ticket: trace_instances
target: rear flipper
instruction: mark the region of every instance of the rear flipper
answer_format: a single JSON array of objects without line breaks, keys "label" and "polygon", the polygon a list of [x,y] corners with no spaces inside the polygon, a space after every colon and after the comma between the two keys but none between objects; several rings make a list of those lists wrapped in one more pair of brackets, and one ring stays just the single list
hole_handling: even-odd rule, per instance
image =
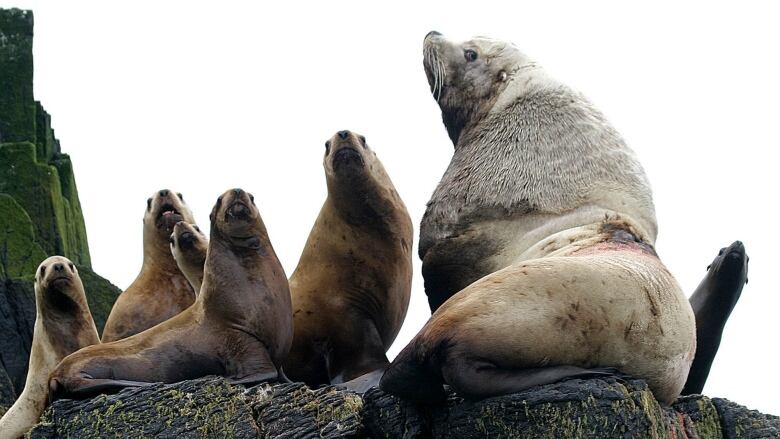
[{"label": "rear flipper", "polygon": [[681,394],[698,394],[702,392],[715,356],[718,350],[723,330],[728,319],[741,294],[743,287],[747,282],[747,275],[749,258],[746,254],[744,246],[740,241],[736,241],[727,248],[723,248],[708,268],[708,272],[691,297],[690,302],[695,315],[697,334],[697,346],[694,360],[685,385]]},{"label": "rear flipper", "polygon": [[586,369],[575,366],[564,365],[525,369],[506,369],[500,368],[487,361],[450,355],[448,361],[442,365],[443,378],[458,393],[465,397],[472,399],[479,399],[518,392],[536,386],[553,383],[572,378],[617,377],[621,378],[625,376],[616,369],[612,368],[600,368]]},{"label": "rear flipper", "polygon": [[52,402],[66,397],[76,399],[83,399],[93,397],[99,394],[106,393],[115,393],[127,387],[139,387],[151,385],[156,383],[124,380],[104,379],[94,379],[88,376],[81,376],[83,377],[68,379],[62,383],[59,378],[51,378],[49,381],[49,397]]},{"label": "rear flipper", "polygon": [[385,368],[381,368],[367,373],[347,382],[336,384],[336,387],[342,388],[361,394],[365,393],[371,388],[379,386],[380,380],[385,372]]},{"label": "rear flipper", "polygon": [[413,353],[417,344],[413,341],[403,349],[389,366],[381,378],[378,386],[384,391],[406,399],[421,403],[435,403],[443,401],[446,397],[441,376],[419,361]]}]

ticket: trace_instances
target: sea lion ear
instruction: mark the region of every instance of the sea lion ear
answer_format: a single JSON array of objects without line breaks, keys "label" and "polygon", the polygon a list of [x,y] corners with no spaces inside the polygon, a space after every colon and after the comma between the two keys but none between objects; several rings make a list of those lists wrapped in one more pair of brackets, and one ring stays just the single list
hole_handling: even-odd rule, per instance
[{"label": "sea lion ear", "polygon": [[504,71],[500,71],[498,77],[499,81],[503,82],[507,80],[508,76],[506,72]]}]

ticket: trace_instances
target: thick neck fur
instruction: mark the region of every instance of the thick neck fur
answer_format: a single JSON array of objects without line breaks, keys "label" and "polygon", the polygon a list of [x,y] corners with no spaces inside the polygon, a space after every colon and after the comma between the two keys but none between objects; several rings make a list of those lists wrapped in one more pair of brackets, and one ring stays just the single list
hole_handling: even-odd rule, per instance
[{"label": "thick neck fur", "polygon": [[171,252],[168,238],[165,233],[157,229],[152,225],[145,225],[143,233],[144,234],[143,245],[143,259],[142,272],[147,271],[161,271],[178,275],[182,275]]},{"label": "thick neck fur", "polygon": [[544,76],[533,74],[529,79],[507,87],[488,114],[476,125],[463,131],[456,142],[454,156],[428,206],[423,224],[442,230],[460,223],[459,218],[475,215],[482,217],[495,210],[497,218],[529,213],[559,214],[591,204],[623,213],[637,220],[645,233],[654,241],[656,230],[655,217],[650,188],[641,166],[620,136],[597,110],[582,96]]}]

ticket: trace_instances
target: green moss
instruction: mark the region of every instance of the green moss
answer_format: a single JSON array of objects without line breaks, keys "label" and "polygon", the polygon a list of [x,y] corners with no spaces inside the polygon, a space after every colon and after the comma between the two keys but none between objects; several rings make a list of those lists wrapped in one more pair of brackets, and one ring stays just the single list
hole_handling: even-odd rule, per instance
[{"label": "green moss", "polygon": [[99,333],[102,333],[103,328],[113,305],[121,290],[102,277],[94,273],[89,267],[83,266],[78,266],[79,272],[88,300],[91,312]]},{"label": "green moss", "polygon": [[16,9],[0,10],[0,73],[0,131],[0,142],[36,141],[36,110],[33,98],[33,56],[32,52],[33,36],[33,12]]},{"label": "green moss", "polygon": [[33,276],[39,263],[46,258],[46,254],[40,246],[35,241],[34,229],[32,221],[24,208],[9,195],[0,193],[0,234],[0,278],[18,278]]}]

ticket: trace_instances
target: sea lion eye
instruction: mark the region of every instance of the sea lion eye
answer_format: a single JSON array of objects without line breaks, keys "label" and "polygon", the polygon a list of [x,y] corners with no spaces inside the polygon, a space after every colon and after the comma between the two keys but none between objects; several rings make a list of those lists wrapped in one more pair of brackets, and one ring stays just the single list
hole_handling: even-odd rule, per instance
[{"label": "sea lion eye", "polygon": [[75,270],[74,265],[73,263],[70,263],[69,266],[71,270],[71,271]]},{"label": "sea lion eye", "polygon": [[184,201],[182,193],[177,193],[177,195],[181,201]]},{"label": "sea lion eye", "polygon": [[360,134],[359,139],[361,143],[364,148],[367,147],[366,140],[366,138]]},{"label": "sea lion eye", "polygon": [[40,270],[40,274],[42,278],[43,277],[45,273],[46,267],[47,266],[41,266]]},{"label": "sea lion eye", "polygon": [[477,52],[473,50],[467,48],[464,52],[464,56],[467,62],[472,62],[476,60],[477,60],[478,56]]},{"label": "sea lion eye", "polygon": [[152,199],[153,198],[148,198],[147,201],[147,210],[150,210],[151,209]]},{"label": "sea lion eye", "polygon": [[330,141],[326,141],[325,143],[326,151],[326,155],[328,155],[330,151],[331,146],[331,142]]},{"label": "sea lion eye", "polygon": [[251,194],[249,194],[250,201],[254,204],[254,200],[255,200],[253,195]]},{"label": "sea lion eye", "polygon": [[198,226],[194,226],[195,230],[198,230],[196,231],[201,232],[200,228]]}]

